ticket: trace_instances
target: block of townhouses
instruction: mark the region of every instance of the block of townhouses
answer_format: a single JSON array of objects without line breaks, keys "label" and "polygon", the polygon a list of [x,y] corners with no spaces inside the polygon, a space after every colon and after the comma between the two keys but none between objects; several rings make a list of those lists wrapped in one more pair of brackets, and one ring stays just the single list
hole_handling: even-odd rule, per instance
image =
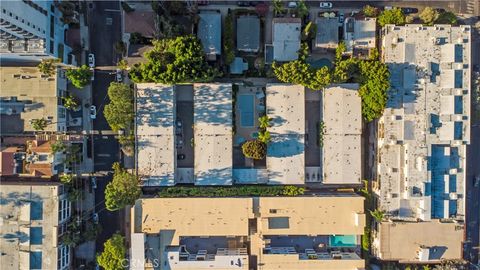
[{"label": "block of townhouses", "polygon": [[360,238],[364,231],[365,215],[363,208],[364,198],[356,195],[344,194],[335,196],[331,195],[303,197],[188,198],[151,198],[138,200],[131,210],[131,238],[130,261],[134,270],[153,269],[257,269],[261,270],[280,269],[365,269],[364,261],[360,256]]},{"label": "block of townhouses", "polygon": [[[362,154],[361,141],[362,133],[361,100],[358,94],[358,84],[333,85],[320,92],[314,92],[299,85],[283,84],[275,83],[249,86],[229,83],[196,83],[192,85],[178,85],[172,86],[149,83],[136,85],[136,170],[144,186],[172,186],[178,184],[193,184],[201,186],[242,184],[301,185],[308,183],[340,186],[361,184],[362,175]],[[244,142],[258,138],[259,132],[259,117],[265,115],[271,119],[268,129],[272,138],[267,144],[266,157],[262,160],[255,160],[247,158],[243,155],[241,147]],[[322,141],[318,140],[321,127]]]},{"label": "block of townhouses", "polygon": [[70,269],[73,253],[70,247],[62,244],[62,235],[67,231],[67,223],[70,219],[72,209],[62,184],[50,182],[8,182],[2,181],[0,188],[0,198],[2,202],[0,222],[1,222],[0,231],[0,245],[2,252],[2,268],[9,269],[56,269],[61,270]]},{"label": "block of townhouses", "polygon": [[378,123],[378,141],[377,180],[374,185],[378,201],[378,208],[386,213],[384,220],[378,224],[372,249],[379,259],[412,263],[422,263],[437,262],[444,259],[461,259],[464,236],[466,161],[466,146],[470,141],[470,114],[471,30],[469,26],[436,25],[432,26],[412,25],[399,26],[387,25],[383,30],[382,48],[384,61],[388,65],[391,75],[391,87],[388,94],[387,108]]}]

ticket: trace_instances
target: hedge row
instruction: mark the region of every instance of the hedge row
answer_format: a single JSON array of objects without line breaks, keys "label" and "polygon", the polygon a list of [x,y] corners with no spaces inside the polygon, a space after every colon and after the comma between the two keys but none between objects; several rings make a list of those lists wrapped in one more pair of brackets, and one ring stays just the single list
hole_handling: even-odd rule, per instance
[{"label": "hedge row", "polygon": [[174,197],[226,197],[249,196],[296,196],[304,194],[305,189],[303,187],[289,186],[234,186],[232,187],[169,187],[161,190],[158,194],[161,197],[165,197],[169,198]]}]

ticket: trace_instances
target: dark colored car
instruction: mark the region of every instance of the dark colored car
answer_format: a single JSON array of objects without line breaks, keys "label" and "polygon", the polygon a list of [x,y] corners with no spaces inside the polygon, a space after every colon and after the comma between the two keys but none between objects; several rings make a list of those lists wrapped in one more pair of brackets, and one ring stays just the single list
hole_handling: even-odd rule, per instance
[{"label": "dark colored car", "polygon": [[435,8],[436,11],[440,13],[442,13],[446,12],[446,10],[442,8]]},{"label": "dark colored car", "polygon": [[418,13],[418,9],[416,8],[410,8],[406,7],[408,8],[401,8],[402,12],[405,14],[409,14]]},{"label": "dark colored car", "polygon": [[184,155],[186,154],[177,154],[177,159],[180,160],[184,160],[186,156]]}]

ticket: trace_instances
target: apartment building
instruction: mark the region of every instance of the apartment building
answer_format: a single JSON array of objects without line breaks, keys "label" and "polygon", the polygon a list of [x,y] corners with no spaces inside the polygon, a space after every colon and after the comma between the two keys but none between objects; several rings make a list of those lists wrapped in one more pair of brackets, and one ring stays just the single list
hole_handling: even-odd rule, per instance
[{"label": "apartment building", "polygon": [[62,102],[61,97],[66,96],[67,86],[67,81],[63,72],[59,70],[53,77],[44,76],[36,67],[20,67],[2,67],[0,71],[1,83],[0,101],[1,135],[29,133],[35,131],[31,121],[34,119],[47,119],[47,125],[43,131],[56,132],[62,132],[67,130],[67,112]]},{"label": "apartment building", "polygon": [[13,270],[28,269],[69,269],[72,255],[70,248],[62,244],[61,239],[71,215],[71,206],[62,184],[47,182],[29,182],[15,183],[3,182],[0,186],[0,196],[2,203],[0,210],[1,215],[0,219],[2,226],[0,226],[0,247],[2,251],[2,267]]},{"label": "apartment building", "polygon": [[380,259],[412,263],[417,262],[437,262],[443,259],[462,259],[462,243],[464,239],[466,146],[470,140],[470,103],[471,33],[470,26],[437,25],[428,27],[420,25],[395,26],[389,25],[383,29],[383,57],[391,72],[391,87],[386,110],[379,121],[378,138],[377,182],[375,188],[378,199],[379,208],[386,212],[386,219],[378,225],[374,243],[374,252]]},{"label": "apartment building", "polygon": [[[136,110],[136,138],[137,172],[144,186],[172,186],[176,184],[217,185],[247,184],[298,185],[309,183],[343,186],[360,184],[362,175],[361,137],[362,133],[361,104],[357,84],[334,85],[321,92],[307,94],[315,97],[316,101],[309,101],[304,86],[287,84],[268,84],[250,86],[222,83],[216,83],[170,86],[150,83],[137,85]],[[259,117],[265,115],[271,120],[268,128],[271,138],[267,145],[266,157],[261,161],[244,157],[241,147],[244,142],[258,138],[259,132]],[[322,142],[319,141],[319,128],[323,128]],[[320,122],[324,123],[323,127],[318,126]]]},{"label": "apartment building", "polygon": [[361,236],[365,225],[365,215],[363,211],[363,197],[354,195],[294,197],[218,198],[155,198],[138,200],[132,210],[132,223],[130,261],[134,263],[133,269],[284,269],[364,269],[364,261],[359,257]]},{"label": "apartment building", "polygon": [[69,55],[72,50],[65,43],[65,31],[69,25],[65,25],[60,21],[61,15],[60,11],[55,7],[55,1],[3,1],[1,7],[0,34],[0,57],[3,62],[23,60],[30,61],[38,61],[39,58],[46,58],[53,57],[62,59],[64,63],[70,63]]}]

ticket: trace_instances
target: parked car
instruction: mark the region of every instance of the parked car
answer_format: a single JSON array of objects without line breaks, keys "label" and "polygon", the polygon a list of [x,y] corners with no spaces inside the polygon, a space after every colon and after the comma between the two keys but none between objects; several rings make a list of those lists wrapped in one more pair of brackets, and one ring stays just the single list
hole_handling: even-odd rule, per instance
[{"label": "parked car", "polygon": [[123,80],[122,73],[120,69],[117,69],[116,72],[116,81],[118,82],[122,82]]},{"label": "parked car", "polygon": [[409,14],[418,13],[418,9],[416,8],[411,8],[407,7],[405,8],[401,8],[402,12],[405,14]]},{"label": "parked car", "polygon": [[297,8],[297,2],[291,1],[292,2],[288,2],[288,8]]},{"label": "parked car", "polygon": [[181,137],[178,137],[176,141],[176,148],[183,148],[183,139],[182,141]]},{"label": "parked car", "polygon": [[181,119],[177,118],[176,121],[176,127],[181,128],[182,127],[182,123]]},{"label": "parked car", "polygon": [[320,8],[324,8],[329,9],[333,7],[333,4],[330,2],[320,2],[319,6]]},{"label": "parked car", "polygon": [[342,24],[344,22],[345,18],[344,13],[339,13],[339,23]]},{"label": "parked car", "polygon": [[95,68],[95,57],[93,53],[89,53],[88,56],[88,64],[90,68]]},{"label": "parked car", "polygon": [[97,188],[97,184],[96,177],[94,176],[92,177],[91,178],[91,185],[93,189],[96,189]]},{"label": "parked car", "polygon": [[474,180],[473,186],[475,187],[478,187],[480,184],[480,175],[479,174],[478,176],[474,177],[473,181]]},{"label": "parked car", "polygon": [[237,1],[237,5],[243,7],[249,7],[250,5],[249,1]]},{"label": "parked car", "polygon": [[95,105],[91,105],[90,108],[90,118],[92,119],[96,119],[96,113],[97,115],[96,107]]},{"label": "parked car", "polygon": [[184,155],[186,154],[177,154],[177,159],[180,160],[184,160],[186,156]]},{"label": "parked car", "polygon": [[92,219],[94,223],[94,224],[98,224],[99,222],[99,218],[98,213],[93,213],[92,215]]}]

